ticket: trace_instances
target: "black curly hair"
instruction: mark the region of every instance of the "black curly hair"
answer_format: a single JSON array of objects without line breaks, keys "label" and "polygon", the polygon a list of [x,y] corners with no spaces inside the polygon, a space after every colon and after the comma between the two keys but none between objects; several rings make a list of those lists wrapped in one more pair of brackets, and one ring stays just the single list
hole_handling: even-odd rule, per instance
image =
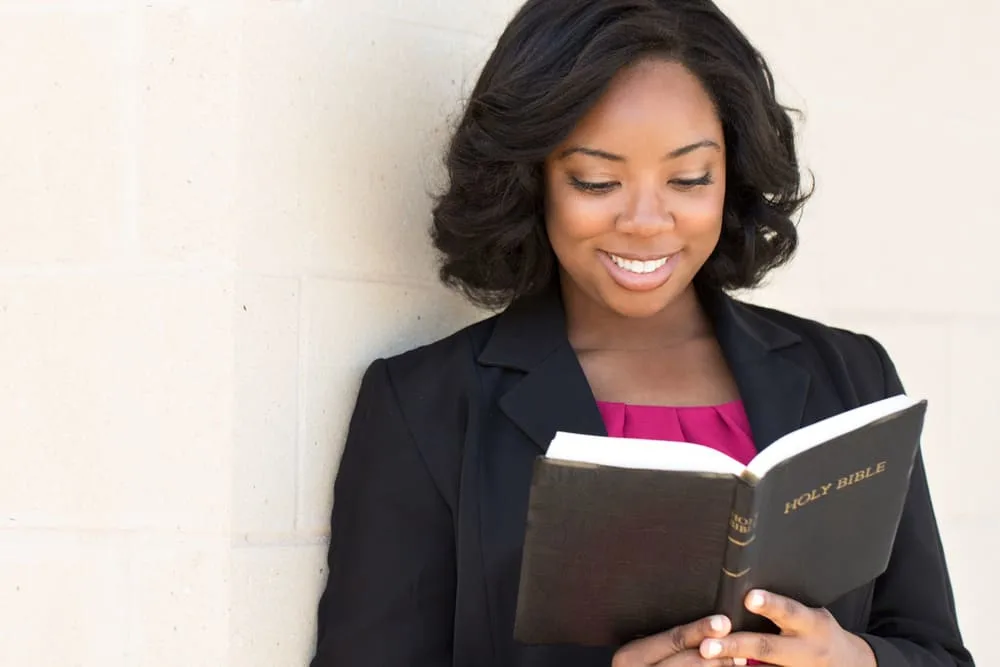
[{"label": "black curly hair", "polygon": [[727,154],[727,183],[721,239],[694,281],[702,287],[732,289],[755,287],[769,271],[789,261],[799,243],[793,216],[810,195],[802,190],[790,111],[776,101],[773,77],[762,56],[712,0],[528,0],[505,29],[477,81],[449,144],[445,159],[448,183],[433,205],[432,242],[441,256],[440,277],[445,284],[460,290],[475,304],[496,308],[547,287],[558,273],[544,223],[544,162],[605,92],[617,72],[639,60],[654,57],[682,64],[700,80],[716,105],[723,129]]}]

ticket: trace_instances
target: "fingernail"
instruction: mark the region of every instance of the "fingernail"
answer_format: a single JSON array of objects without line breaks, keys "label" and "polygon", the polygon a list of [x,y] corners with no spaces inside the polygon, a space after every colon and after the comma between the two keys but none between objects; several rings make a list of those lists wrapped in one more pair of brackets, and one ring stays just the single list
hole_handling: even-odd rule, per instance
[{"label": "fingernail", "polygon": [[742,667],[747,665],[747,659],[743,658],[734,658],[732,663],[736,666]]},{"label": "fingernail", "polygon": [[722,646],[721,642],[715,641],[708,641],[704,646],[704,656],[707,658],[712,658],[718,655],[722,652]]},{"label": "fingernail", "polygon": [[763,594],[759,591],[754,591],[749,594],[747,604],[750,609],[758,609],[764,606],[765,598]]},{"label": "fingernail", "polygon": [[714,616],[710,621],[710,626],[713,631],[717,632],[721,632],[725,631],[727,618],[723,616]]}]

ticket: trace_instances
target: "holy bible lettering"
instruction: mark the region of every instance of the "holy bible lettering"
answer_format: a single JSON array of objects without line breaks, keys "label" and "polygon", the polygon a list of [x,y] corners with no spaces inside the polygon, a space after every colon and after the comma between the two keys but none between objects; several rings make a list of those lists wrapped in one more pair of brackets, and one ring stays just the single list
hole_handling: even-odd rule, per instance
[{"label": "holy bible lettering", "polygon": [[887,461],[881,461],[877,463],[844,477],[839,477],[836,482],[829,482],[800,495],[785,504],[784,514],[789,514],[809,504],[827,496],[831,491],[838,491],[849,487],[860,482],[870,479],[886,471]]},{"label": "holy bible lettering", "polygon": [[752,532],[755,519],[753,518],[741,516],[732,512],[730,520],[730,528],[737,533],[747,534]]},{"label": "holy bible lettering", "polygon": [[838,480],[837,487],[838,490],[842,489],[857,483],[871,478],[884,472],[887,464],[885,460],[873,467],[869,466],[865,470],[859,471],[848,477],[843,477]]}]

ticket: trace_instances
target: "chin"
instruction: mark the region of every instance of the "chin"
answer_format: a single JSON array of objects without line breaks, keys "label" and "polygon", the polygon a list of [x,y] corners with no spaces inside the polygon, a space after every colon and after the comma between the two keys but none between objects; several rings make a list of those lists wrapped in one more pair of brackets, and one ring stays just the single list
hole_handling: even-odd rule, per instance
[{"label": "chin", "polygon": [[647,292],[628,292],[616,287],[613,294],[608,294],[604,300],[607,307],[618,314],[624,317],[641,319],[654,316],[666,309],[678,297],[671,289],[668,294],[661,290],[654,290]]}]

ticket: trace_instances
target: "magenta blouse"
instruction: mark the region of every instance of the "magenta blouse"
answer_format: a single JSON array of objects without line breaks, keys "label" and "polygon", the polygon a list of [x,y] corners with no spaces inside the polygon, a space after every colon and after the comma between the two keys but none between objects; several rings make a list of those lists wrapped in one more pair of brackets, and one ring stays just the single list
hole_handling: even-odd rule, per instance
[{"label": "magenta blouse", "polygon": [[598,402],[598,408],[603,418],[609,436],[619,437],[687,442],[707,446],[720,451],[746,465],[757,454],[752,438],[748,419],[741,401],[734,401],[724,404],[705,406],[679,407],[644,406],[606,402]]}]

